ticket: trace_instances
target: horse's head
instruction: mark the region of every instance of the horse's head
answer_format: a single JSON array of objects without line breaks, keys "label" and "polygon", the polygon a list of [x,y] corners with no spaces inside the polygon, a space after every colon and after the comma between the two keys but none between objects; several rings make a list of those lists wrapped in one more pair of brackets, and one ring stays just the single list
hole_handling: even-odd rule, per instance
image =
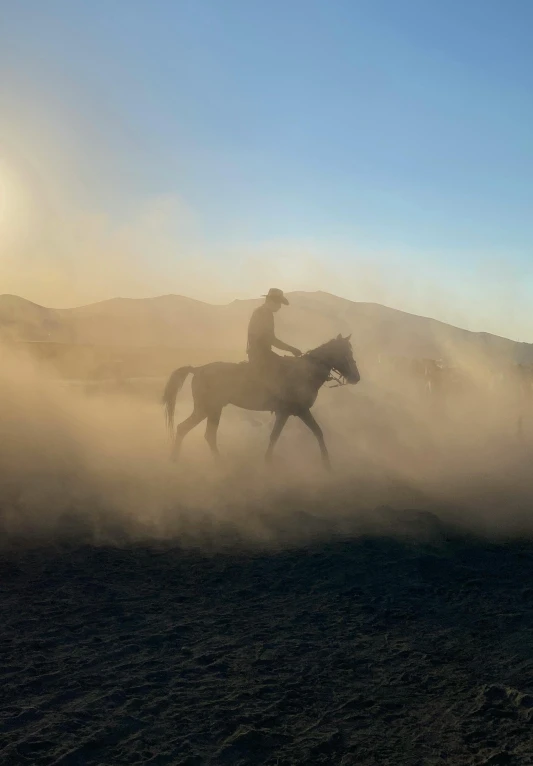
[{"label": "horse's head", "polygon": [[350,340],[351,335],[344,338],[339,334],[336,338],[328,342],[312,353],[317,356],[321,356],[326,363],[350,384],[357,384],[360,380],[360,375],[355,361],[353,357],[353,352]]},{"label": "horse's head", "polygon": [[331,342],[332,352],[332,367],[350,384],[357,384],[360,380],[360,375],[353,354],[352,346],[350,341],[351,335],[344,338],[340,334]]}]

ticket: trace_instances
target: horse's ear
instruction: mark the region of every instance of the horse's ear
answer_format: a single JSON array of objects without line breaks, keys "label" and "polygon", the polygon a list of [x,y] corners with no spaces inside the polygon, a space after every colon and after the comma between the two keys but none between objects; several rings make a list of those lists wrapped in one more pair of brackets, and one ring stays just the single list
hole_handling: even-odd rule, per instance
[{"label": "horse's ear", "polygon": [[351,337],[352,337],[352,333],[350,333],[345,339],[346,341],[350,341]]},{"label": "horse's ear", "polygon": [[336,339],[337,340],[342,340],[342,335],[339,333]]}]

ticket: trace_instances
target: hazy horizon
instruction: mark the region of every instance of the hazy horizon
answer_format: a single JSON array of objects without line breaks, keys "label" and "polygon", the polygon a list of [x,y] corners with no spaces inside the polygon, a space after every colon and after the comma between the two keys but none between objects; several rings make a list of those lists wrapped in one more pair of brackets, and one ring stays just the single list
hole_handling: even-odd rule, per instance
[{"label": "hazy horizon", "polygon": [[[79,304],[58,306],[41,304],[29,299],[22,295],[17,295],[13,293],[2,293],[0,297],[13,297],[28,301],[46,309],[64,311],[73,310],[116,300],[131,300],[135,301],[152,300],[169,297],[182,298],[213,306],[228,306],[237,301],[262,301],[264,296],[250,295],[223,301],[209,300],[179,293],[167,293],[139,296],[118,295],[111,297]],[[328,291],[318,289],[316,290],[295,290],[287,292],[286,295],[297,294],[309,295],[318,294],[328,295],[336,299],[359,303],[375,305],[395,311],[428,320],[440,322],[455,328],[475,333],[487,334],[520,343],[533,343],[533,338],[531,341],[523,340],[493,333],[489,333],[483,328],[477,329],[467,328],[428,314],[418,314],[396,306],[375,301],[356,301]]]},{"label": "hazy horizon", "polygon": [[341,2],[328,9],[317,3],[246,5],[238,0],[143,4],[138,2],[94,3],[25,0],[4,9],[0,34],[0,107],[2,114],[0,158],[0,289],[46,306],[79,306],[120,295],[133,298],[174,292],[217,303],[259,295],[275,284],[286,291],[322,289],[354,301],[375,302],[462,327],[524,341],[533,340],[533,270],[531,102],[533,55],[527,35],[532,6],[516,1],[512,15],[496,3],[470,3],[468,10],[456,0],[438,8],[407,0],[400,15],[394,2]]}]

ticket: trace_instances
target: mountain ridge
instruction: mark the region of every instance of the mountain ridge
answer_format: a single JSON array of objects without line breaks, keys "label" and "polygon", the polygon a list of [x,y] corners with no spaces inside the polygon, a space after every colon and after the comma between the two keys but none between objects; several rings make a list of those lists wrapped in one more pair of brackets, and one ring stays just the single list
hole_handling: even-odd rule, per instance
[{"label": "mountain ridge", "polygon": [[[166,346],[180,348],[244,348],[247,324],[250,314],[263,299],[237,299],[226,304],[214,304],[177,294],[169,294],[144,298],[115,298],[65,309],[48,308],[16,295],[0,295],[0,338],[13,341],[49,341],[101,345]],[[474,354],[515,363],[533,363],[533,344],[514,340],[482,331],[467,330],[430,317],[425,317],[373,302],[355,302],[323,291],[289,293],[290,307],[277,316],[277,333],[288,341],[305,349],[321,343],[340,332],[344,334],[353,333],[354,347],[361,353],[367,353],[436,359],[461,353]]]}]

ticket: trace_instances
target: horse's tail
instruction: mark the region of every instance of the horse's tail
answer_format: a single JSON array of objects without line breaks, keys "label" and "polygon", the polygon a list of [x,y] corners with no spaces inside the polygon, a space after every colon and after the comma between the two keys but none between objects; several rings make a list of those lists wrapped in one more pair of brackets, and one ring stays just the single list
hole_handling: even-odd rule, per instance
[{"label": "horse's tail", "polygon": [[194,371],[193,366],[187,366],[175,370],[171,375],[165,387],[162,399],[162,403],[165,409],[166,423],[169,430],[172,434],[174,427],[174,414],[177,395],[181,389],[188,375]]}]

